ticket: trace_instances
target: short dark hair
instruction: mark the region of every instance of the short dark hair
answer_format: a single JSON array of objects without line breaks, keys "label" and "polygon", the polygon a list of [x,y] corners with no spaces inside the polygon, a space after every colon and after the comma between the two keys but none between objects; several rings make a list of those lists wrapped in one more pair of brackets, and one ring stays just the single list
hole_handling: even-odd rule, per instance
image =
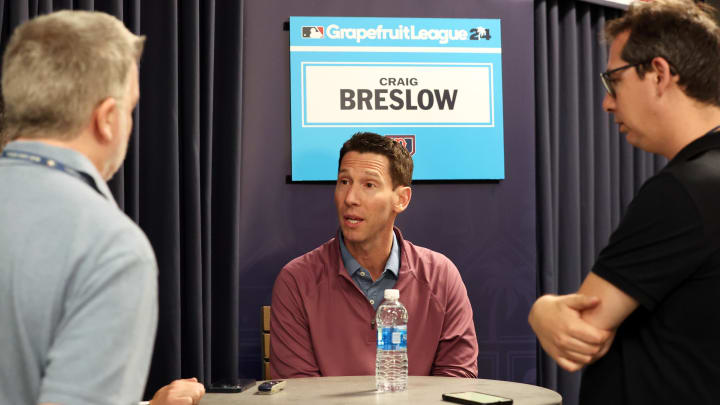
[{"label": "short dark hair", "polygon": [[338,169],[345,154],[351,151],[362,153],[376,153],[387,157],[390,165],[390,172],[393,188],[400,186],[409,186],[411,182],[413,170],[413,161],[407,149],[399,143],[390,138],[371,132],[359,132],[354,134],[351,138],[344,143],[340,151]]},{"label": "short dark hair", "polygon": [[630,36],[621,53],[622,59],[631,64],[640,64],[636,68],[641,79],[648,70],[652,59],[660,56],[667,60],[671,67],[671,73],[679,75],[679,84],[688,96],[706,104],[720,106],[720,30],[715,20],[715,9],[706,4],[697,4],[690,0],[655,0],[651,2],[633,2],[623,16],[607,23],[605,29],[605,39],[611,41],[624,32],[629,31]]}]

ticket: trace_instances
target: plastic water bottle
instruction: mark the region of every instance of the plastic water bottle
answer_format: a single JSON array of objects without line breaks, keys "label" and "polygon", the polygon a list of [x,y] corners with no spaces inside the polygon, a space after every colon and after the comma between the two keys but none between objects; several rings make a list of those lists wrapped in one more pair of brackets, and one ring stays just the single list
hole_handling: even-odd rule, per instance
[{"label": "plastic water bottle", "polygon": [[376,387],[379,392],[388,392],[403,391],[407,390],[408,370],[407,345],[407,330],[408,314],[406,309],[399,301],[399,289],[386,289],[384,293],[384,301],[379,307],[376,314],[376,322],[378,334],[377,341],[376,366]]}]

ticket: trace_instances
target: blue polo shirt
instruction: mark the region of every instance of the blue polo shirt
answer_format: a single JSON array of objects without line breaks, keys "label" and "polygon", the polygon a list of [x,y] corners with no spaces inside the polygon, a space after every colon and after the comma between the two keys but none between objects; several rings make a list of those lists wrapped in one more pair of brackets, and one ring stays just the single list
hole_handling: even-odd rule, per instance
[{"label": "blue polo shirt", "polygon": [[368,299],[373,307],[376,311],[384,297],[384,290],[393,288],[397,282],[400,262],[399,249],[397,238],[393,231],[393,241],[390,254],[385,265],[385,270],[377,280],[373,281],[368,270],[362,267],[346,248],[342,232],[339,232],[339,238],[341,254],[344,265],[352,279]]},{"label": "blue polo shirt", "polygon": [[0,295],[0,346],[2,353],[0,364],[0,404],[60,403],[79,405],[128,405],[141,399],[150,365],[157,322],[157,265],[150,243],[138,226],[119,209],[103,178],[88,158],[74,150],[36,141],[16,141],[8,144],[5,149],[18,155],[39,155],[54,163],[53,167],[69,167],[84,175],[75,175],[17,158],[0,158]]}]

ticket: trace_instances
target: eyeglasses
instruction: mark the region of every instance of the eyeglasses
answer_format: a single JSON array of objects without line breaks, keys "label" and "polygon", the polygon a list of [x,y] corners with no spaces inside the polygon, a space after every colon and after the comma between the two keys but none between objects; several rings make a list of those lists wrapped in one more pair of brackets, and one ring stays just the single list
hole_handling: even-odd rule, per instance
[{"label": "eyeglasses", "polygon": [[611,97],[615,98],[616,94],[614,88],[612,84],[613,80],[610,76],[615,73],[632,67],[638,66],[644,63],[636,63],[634,64],[630,64],[614,69],[610,70],[600,73],[601,80],[607,92]]}]

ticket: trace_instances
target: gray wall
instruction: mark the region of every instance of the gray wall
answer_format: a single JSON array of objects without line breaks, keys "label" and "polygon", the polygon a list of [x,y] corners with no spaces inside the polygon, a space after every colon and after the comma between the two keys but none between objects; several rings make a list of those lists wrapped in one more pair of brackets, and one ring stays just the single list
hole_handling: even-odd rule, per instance
[{"label": "gray wall", "polygon": [[415,184],[411,207],[396,221],[407,239],[445,254],[457,265],[466,284],[473,307],[480,349],[479,377],[535,383],[535,338],[525,320],[536,291],[536,237],[533,51],[533,0],[246,0],[244,22],[244,98],[242,146],[241,242],[239,248],[243,264],[241,270],[241,375],[259,377],[259,306],[269,304],[274,279],[284,264],[331,238],[338,227],[333,202],[333,184],[286,184],[286,177],[290,172],[289,51],[288,32],[283,31],[283,23],[291,16],[340,16],[502,18],[506,179],[498,183],[445,183]]}]

